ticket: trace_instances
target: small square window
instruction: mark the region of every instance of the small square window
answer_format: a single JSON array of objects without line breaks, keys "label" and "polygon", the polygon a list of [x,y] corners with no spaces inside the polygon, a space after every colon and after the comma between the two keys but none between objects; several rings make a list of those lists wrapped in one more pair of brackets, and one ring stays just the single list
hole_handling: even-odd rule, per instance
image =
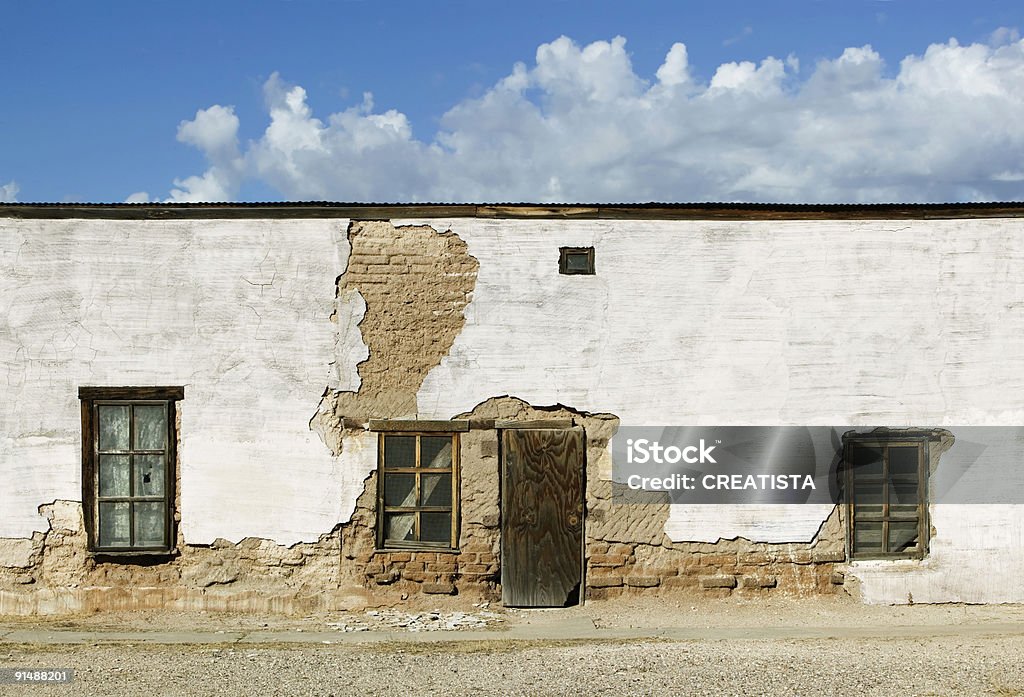
[{"label": "small square window", "polygon": [[924,557],[928,540],[927,506],[928,436],[894,434],[887,436],[870,435],[847,438],[845,445],[845,497],[847,504],[847,535],[850,559]]},{"label": "small square window", "polygon": [[173,550],[176,477],[176,402],[183,398],[183,387],[80,387],[79,392],[82,408],[83,440],[83,503],[89,550],[101,554],[168,554]]},{"label": "small square window", "polygon": [[571,275],[591,275],[595,274],[595,255],[593,247],[560,247],[559,273]]},{"label": "small square window", "polygon": [[452,433],[426,432],[422,433],[383,433],[379,435],[378,544],[379,548],[434,548],[455,549],[457,545],[458,459],[458,436]]}]

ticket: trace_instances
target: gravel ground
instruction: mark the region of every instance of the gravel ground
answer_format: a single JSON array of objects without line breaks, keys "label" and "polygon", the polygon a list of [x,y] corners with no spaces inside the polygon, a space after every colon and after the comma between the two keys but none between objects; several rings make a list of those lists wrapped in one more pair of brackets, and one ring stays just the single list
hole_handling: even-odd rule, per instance
[{"label": "gravel ground", "polygon": [[593,643],[465,643],[337,646],[217,647],[104,646],[74,647],[4,647],[0,655],[3,665],[72,667],[78,672],[72,685],[0,686],[3,695],[362,695],[678,695],[1019,695],[1024,689],[1024,637],[982,637],[965,641],[953,638],[917,640],[746,641]]},{"label": "gravel ground", "polygon": [[[473,639],[475,621],[462,622],[459,642],[444,640],[436,630],[407,635],[413,641],[364,643],[345,626],[377,622],[395,628],[395,611],[342,613],[306,618],[258,618],[244,616],[144,613],[41,620],[1,620],[0,627],[52,629],[218,630],[335,631],[349,639],[333,644],[245,643],[166,645],[130,642],[77,645],[0,643],[0,668],[74,668],[77,674],[72,685],[0,685],[0,695],[362,695],[715,695],[1024,695],[1024,606],[946,606],[870,607],[843,600],[755,601],[671,601],[667,598],[650,602],[607,601],[569,610],[525,611],[463,607],[466,614],[496,613],[501,622],[488,621],[491,630],[515,626],[551,627],[586,617],[598,628],[658,627],[723,628],[733,630],[715,639],[688,641],[531,640]],[[777,627],[828,627],[832,639],[765,638]],[[885,638],[887,629],[914,627],[914,635]],[[455,608],[436,608],[443,618]],[[433,621],[430,611],[419,619]]]}]

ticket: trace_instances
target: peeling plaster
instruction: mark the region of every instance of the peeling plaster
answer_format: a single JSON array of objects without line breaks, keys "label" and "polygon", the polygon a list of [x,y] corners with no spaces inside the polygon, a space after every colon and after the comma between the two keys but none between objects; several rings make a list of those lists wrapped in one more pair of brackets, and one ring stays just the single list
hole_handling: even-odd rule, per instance
[{"label": "peeling plaster", "polygon": [[[1024,422],[1024,284],[1024,242],[1018,220],[984,219],[910,221],[897,227],[884,221],[665,221],[433,219],[462,237],[481,266],[465,328],[442,363],[430,372],[417,395],[421,418],[449,418],[494,395],[515,394],[534,405],[563,403],[585,411],[615,413],[626,425],[886,425],[894,428],[962,425],[1018,425]],[[778,508],[673,506],[665,530],[674,541],[741,538],[757,541],[809,542],[832,507],[782,506]],[[946,543],[959,552],[934,553],[944,574],[959,568],[959,592],[947,584],[941,597],[974,597],[968,588],[990,563],[971,551],[975,536],[939,513],[935,519],[937,551]],[[595,246],[597,274],[567,277],[556,272],[559,246]],[[905,603],[902,585],[874,567],[861,565],[867,597]],[[1021,533],[1024,516],[992,513],[992,521]],[[1024,570],[1024,556],[1011,550],[1012,561],[1002,563],[1018,578]],[[974,511],[974,528],[991,529],[984,512]],[[1024,597],[1006,590],[985,597]]]},{"label": "peeling plaster", "polygon": [[350,251],[344,273],[337,278],[337,320],[339,331],[336,351],[338,367],[356,367],[355,374],[326,392],[310,425],[333,452],[340,453],[342,523],[351,521],[360,497],[367,495],[368,479],[377,466],[377,435],[364,430],[368,418],[406,418],[418,415],[415,396],[426,373],[443,359],[464,324],[463,310],[472,295],[478,267],[476,260],[466,254],[464,242],[451,233],[439,232],[429,225],[398,228],[385,221],[352,222],[346,235]]},{"label": "peeling plaster", "polygon": [[[570,405],[576,413],[612,413],[628,425],[1018,425],[1024,421],[1024,282],[1018,281],[1024,250],[1017,220],[913,221],[897,229],[883,221],[788,221],[754,222],[465,219],[355,223],[345,235],[346,221],[22,221],[0,220],[0,376],[9,398],[0,403],[0,475],[13,485],[0,488],[0,539],[0,560],[24,561],[25,543],[50,527],[36,509],[39,502],[81,497],[77,385],[185,384],[181,415],[182,530],[187,544],[202,545],[256,537],[288,545],[317,539],[352,518],[376,464],[376,435],[345,424],[372,416],[446,419],[475,409],[497,395],[516,395],[532,405]],[[1015,581],[1024,569],[1024,520],[1017,506],[947,510],[934,505],[932,552],[923,562],[858,562],[850,568],[868,602],[1023,601]],[[810,542],[834,516],[832,507],[673,507],[644,543],[656,557],[661,534],[677,545],[737,539],[759,542]],[[596,276],[563,276],[556,273],[559,246],[595,246]],[[351,241],[366,241],[361,268]],[[604,474],[608,459],[598,454],[597,470]]]},{"label": "peeling plaster", "polygon": [[[353,384],[358,379],[350,356],[359,354],[355,340],[337,347],[331,314],[335,282],[347,256],[346,221],[285,220],[109,221],[4,219],[0,221],[0,381],[6,381],[5,397],[0,403],[0,537],[26,538],[47,527],[36,509],[41,501],[81,499],[80,415],[77,388],[81,385],[184,385],[180,458],[182,530],[188,544],[258,535],[284,544],[313,539],[339,522],[342,511],[340,463],[309,429],[309,420],[325,388]],[[338,313],[344,323],[358,316],[358,303],[345,297]],[[342,358],[331,367],[332,354]]]}]

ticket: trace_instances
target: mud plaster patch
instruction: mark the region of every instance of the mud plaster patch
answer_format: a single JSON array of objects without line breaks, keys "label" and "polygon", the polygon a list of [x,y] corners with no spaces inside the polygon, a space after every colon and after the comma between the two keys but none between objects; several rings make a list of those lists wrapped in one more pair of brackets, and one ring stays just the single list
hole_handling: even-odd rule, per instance
[{"label": "mud plaster patch", "polygon": [[[357,295],[364,309],[357,325],[368,355],[358,364],[359,389],[327,392],[311,426],[321,434],[328,446],[337,452],[345,429],[373,418],[416,417],[416,394],[428,372],[442,361],[465,324],[464,308],[470,303],[480,263],[468,253],[467,244],[452,232],[440,232],[428,226],[396,227],[385,221],[351,222],[349,230],[350,255],[346,271],[338,279],[338,297],[346,299],[346,307],[355,307]],[[350,323],[359,315],[355,311],[347,318]]]}]

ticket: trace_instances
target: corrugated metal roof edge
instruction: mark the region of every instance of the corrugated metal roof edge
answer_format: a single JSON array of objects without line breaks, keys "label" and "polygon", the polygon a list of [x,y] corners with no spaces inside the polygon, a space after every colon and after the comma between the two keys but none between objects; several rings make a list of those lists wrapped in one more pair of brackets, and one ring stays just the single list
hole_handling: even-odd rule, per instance
[{"label": "corrugated metal roof edge", "polygon": [[231,218],[341,218],[364,219],[471,217],[490,218],[702,219],[843,219],[1024,217],[1024,202],[910,203],[839,203],[817,204],[699,202],[677,203],[650,202],[644,203],[581,204],[495,203],[387,203],[308,201],[289,202],[133,203],[58,203],[54,202],[0,203],[0,217],[23,218],[174,219]]}]

